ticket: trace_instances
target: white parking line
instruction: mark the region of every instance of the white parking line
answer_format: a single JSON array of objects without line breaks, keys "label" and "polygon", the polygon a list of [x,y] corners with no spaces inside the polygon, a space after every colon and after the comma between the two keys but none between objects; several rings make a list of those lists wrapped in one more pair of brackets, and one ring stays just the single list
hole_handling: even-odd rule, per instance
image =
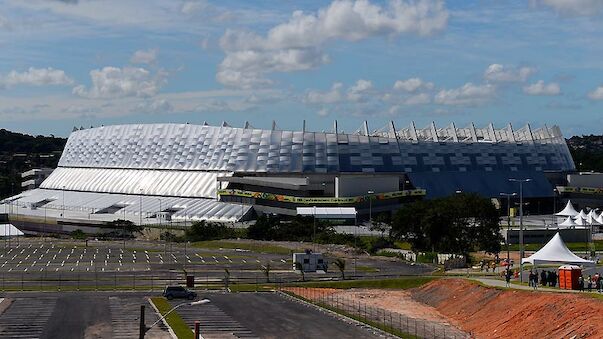
[{"label": "white parking line", "polygon": [[61,267],[63,267],[65,262],[64,259],[61,263]]},{"label": "white parking line", "polygon": [[48,261],[46,265],[46,267],[48,267],[50,263],[50,261]]}]

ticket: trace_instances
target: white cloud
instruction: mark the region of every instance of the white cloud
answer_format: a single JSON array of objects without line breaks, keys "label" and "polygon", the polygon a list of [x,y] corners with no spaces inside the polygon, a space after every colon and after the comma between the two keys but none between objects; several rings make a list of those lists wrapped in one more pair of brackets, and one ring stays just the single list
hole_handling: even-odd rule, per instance
[{"label": "white cloud", "polygon": [[343,85],[342,83],[334,83],[329,91],[325,92],[315,91],[311,91],[307,92],[304,101],[311,104],[330,104],[339,102],[343,100],[343,96],[341,92]]},{"label": "white cloud", "polygon": [[133,112],[138,112],[147,113],[160,114],[169,113],[173,111],[174,109],[173,105],[165,99],[158,99],[154,100],[146,100],[136,105]]},{"label": "white cloud", "polygon": [[137,50],[132,56],[130,60],[131,63],[136,64],[151,64],[155,63],[157,56],[157,49],[151,49],[147,50]]},{"label": "white cloud", "polygon": [[0,15],[0,29],[6,29],[8,30],[12,28],[12,26],[10,22],[4,17]]},{"label": "white cloud", "polygon": [[603,100],[603,86],[599,86],[594,90],[588,93],[588,97],[593,100]]},{"label": "white cloud", "polygon": [[419,78],[410,78],[406,80],[398,80],[394,83],[393,90],[399,90],[404,91],[412,93],[420,89],[426,89],[431,90],[435,86],[430,82],[426,82]]},{"label": "white cloud", "polygon": [[73,80],[67,76],[63,70],[55,69],[50,67],[46,68],[35,68],[31,67],[26,71],[22,72],[18,72],[14,70],[8,73],[6,76],[0,77],[0,86],[10,87],[17,85],[33,85],[37,86],[48,85],[68,85],[73,83]]},{"label": "white cloud", "polygon": [[547,84],[545,84],[543,80],[539,80],[539,81],[533,84],[523,87],[523,92],[529,95],[540,96],[555,96],[561,94],[560,85],[554,82]]},{"label": "white cloud", "polygon": [[511,67],[507,67],[503,65],[499,64],[492,64],[484,71],[484,79],[491,82],[524,82],[532,75],[537,71],[534,68],[528,67],[515,68]]},{"label": "white cloud", "polygon": [[73,89],[73,93],[83,97],[92,98],[112,98],[133,96],[140,97],[147,97],[154,96],[165,83],[165,73],[159,72],[154,75],[149,71],[143,68],[129,67],[120,68],[107,66],[103,68],[90,71],[90,75],[92,82],[92,86],[88,89],[82,85],[77,86]]},{"label": "white cloud", "polygon": [[208,8],[209,4],[206,1],[200,0],[196,1],[186,1],[182,4],[181,11],[184,14],[195,14],[204,10]]},{"label": "white cloud", "polygon": [[288,22],[275,26],[267,32],[265,37],[252,32],[227,30],[220,40],[220,45],[226,55],[219,67],[216,79],[224,85],[239,87],[249,87],[270,84],[265,75],[274,72],[287,72],[311,69],[328,62],[329,58],[323,50],[323,46],[327,41],[336,40],[356,41],[374,36],[393,36],[405,33],[426,36],[442,30],[447,26],[448,13],[442,0],[390,0],[387,8],[372,3],[367,0],[335,0],[326,8],[321,9],[314,15],[295,10]]},{"label": "white cloud", "polygon": [[431,103],[431,97],[429,94],[425,93],[419,93],[411,96],[410,96],[404,100],[404,104],[409,105],[418,105],[427,104]]},{"label": "white cloud", "polygon": [[439,104],[450,105],[477,105],[485,102],[492,98],[496,90],[494,86],[489,84],[477,85],[470,83],[466,83],[466,84],[458,88],[447,90],[440,90],[435,97],[435,102]]},{"label": "white cloud", "polygon": [[531,0],[531,3],[540,6],[546,6],[552,9],[559,14],[565,16],[592,16],[600,14],[603,9],[603,1],[599,0]]},{"label": "white cloud", "polygon": [[321,108],[318,112],[317,110],[317,115],[324,117],[325,116],[329,115],[329,110],[326,108],[325,107]]},{"label": "white cloud", "polygon": [[371,81],[360,79],[354,85],[349,88],[347,92],[347,96],[348,100],[355,101],[363,101],[366,99],[365,96],[373,87],[373,85]]}]

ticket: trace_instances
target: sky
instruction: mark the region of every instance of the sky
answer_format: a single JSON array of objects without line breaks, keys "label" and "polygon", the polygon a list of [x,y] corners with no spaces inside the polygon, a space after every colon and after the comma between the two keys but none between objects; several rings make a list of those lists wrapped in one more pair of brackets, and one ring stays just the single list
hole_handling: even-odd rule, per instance
[{"label": "sky", "polygon": [[517,129],[528,123],[533,127],[559,125],[564,135],[603,134],[603,0],[526,0],[522,1],[420,0],[251,1],[109,0],[0,0],[0,128],[33,134],[68,136],[74,126],[85,127],[115,124],[168,122],[217,125],[225,121],[231,126],[242,127],[247,121],[256,128],[271,128],[273,119],[281,130],[301,130],[304,119],[308,130],[329,131],[337,119],[340,132],[356,132],[366,119],[371,130],[380,129],[391,120],[401,129],[414,121],[417,127],[448,124],[505,127],[509,122]]}]

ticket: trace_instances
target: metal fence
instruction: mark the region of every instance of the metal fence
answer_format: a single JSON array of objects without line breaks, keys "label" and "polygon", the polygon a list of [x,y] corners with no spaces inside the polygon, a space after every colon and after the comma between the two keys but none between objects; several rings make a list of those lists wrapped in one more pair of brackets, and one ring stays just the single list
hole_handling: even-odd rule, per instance
[{"label": "metal fence", "polygon": [[376,307],[366,302],[353,298],[340,295],[327,290],[323,290],[314,288],[278,286],[280,291],[327,309],[331,310],[398,336],[407,336],[409,335],[421,338],[470,338],[470,335],[451,325],[445,323],[416,318],[382,308]]}]

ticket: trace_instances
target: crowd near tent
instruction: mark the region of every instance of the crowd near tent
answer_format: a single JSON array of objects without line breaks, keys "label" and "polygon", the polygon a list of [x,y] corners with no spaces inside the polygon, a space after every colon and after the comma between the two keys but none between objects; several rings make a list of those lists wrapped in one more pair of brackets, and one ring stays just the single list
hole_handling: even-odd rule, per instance
[{"label": "crowd near tent", "polygon": [[522,259],[522,263],[529,263],[534,265],[545,264],[555,264],[559,263],[564,264],[587,265],[595,265],[594,261],[584,259],[579,257],[569,250],[563,241],[558,231],[553,238],[542,248],[531,256]]}]

